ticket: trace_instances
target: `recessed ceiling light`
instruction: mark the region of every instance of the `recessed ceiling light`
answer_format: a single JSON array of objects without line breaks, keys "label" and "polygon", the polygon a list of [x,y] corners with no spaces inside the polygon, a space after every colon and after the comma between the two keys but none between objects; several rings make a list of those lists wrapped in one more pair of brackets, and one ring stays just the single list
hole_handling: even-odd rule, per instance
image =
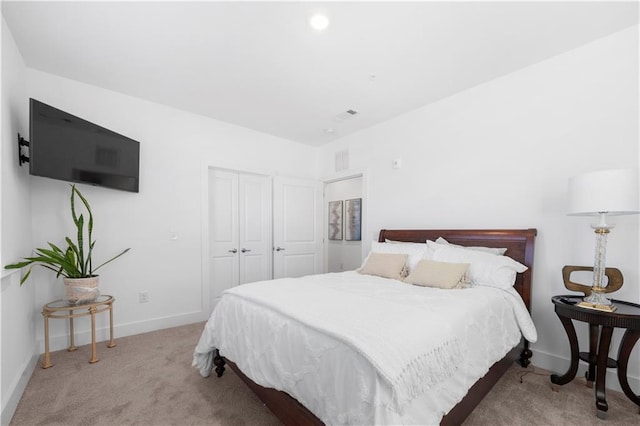
[{"label": "recessed ceiling light", "polygon": [[330,127],[324,129],[324,133],[330,135],[335,133],[335,129]]},{"label": "recessed ceiling light", "polygon": [[327,16],[322,14],[315,14],[310,18],[309,23],[312,28],[318,31],[321,31],[327,28],[329,24],[329,20]]}]

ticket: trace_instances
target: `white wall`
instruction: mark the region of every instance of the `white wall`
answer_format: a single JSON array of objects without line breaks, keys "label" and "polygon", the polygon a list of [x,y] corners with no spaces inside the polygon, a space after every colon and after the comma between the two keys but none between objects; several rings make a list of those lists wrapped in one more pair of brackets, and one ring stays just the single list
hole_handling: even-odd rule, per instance
[{"label": "white wall", "polygon": [[[27,73],[29,96],[139,141],[141,145],[140,174],[140,190],[138,194],[82,185],[80,189],[90,202],[94,213],[95,260],[106,259],[126,247],[132,247],[129,253],[101,270],[101,292],[115,296],[116,337],[207,319],[209,311],[208,284],[203,281],[202,259],[206,194],[206,172],[208,165],[305,177],[317,175],[317,150],[309,147],[189,113],[30,69]],[[31,177],[34,244],[41,245],[48,241],[59,242],[72,231],[68,205],[69,183],[37,177]],[[61,295],[61,283],[42,269],[31,284],[37,286],[36,304],[40,305]],[[66,323],[53,321],[52,326],[52,347],[59,348],[66,346]],[[87,343],[89,338],[88,324],[78,324],[79,344]],[[102,339],[106,338],[107,314],[98,321]],[[140,305],[137,294],[148,290],[150,302]],[[39,325],[37,335],[40,340],[43,332]],[[172,233],[177,233],[177,241],[170,238]]]},{"label": "white wall", "polygon": [[[0,159],[2,173],[0,190],[1,222],[2,223],[0,261],[2,266],[13,261],[30,252],[31,234],[30,191],[28,175],[28,164],[18,167],[17,133],[28,137],[28,101],[26,94],[25,65],[3,18],[2,23],[2,115]],[[28,285],[20,289],[20,272],[12,273],[3,269],[1,276],[0,309],[0,326],[1,330],[0,347],[0,395],[2,411],[1,424],[8,424],[35,364],[36,359],[35,330],[35,322],[39,316],[35,306],[35,287]]]},{"label": "white wall", "polygon": [[[594,236],[589,226],[591,219],[566,216],[567,183],[570,176],[598,169],[638,167],[639,158],[638,105],[638,30],[636,26],[398,117],[324,147],[321,174],[331,175],[335,152],[348,148],[350,156],[350,165],[355,170],[366,170],[368,178],[368,225],[363,234],[365,245],[376,238],[380,228],[537,228],[533,290],[533,317],[540,335],[534,349],[533,364],[565,372],[570,354],[567,338],[550,302],[552,295],[567,293],[561,278],[561,267],[568,264],[592,265]],[[622,269],[627,284],[613,297],[640,303],[638,216],[614,217],[617,226],[609,236],[608,265]],[[638,386],[640,349],[635,349],[628,370]],[[581,325],[577,328],[583,349],[587,343],[587,328]],[[392,170],[392,160],[403,159],[403,169]],[[607,385],[617,384],[617,379],[610,376]]]},{"label": "white wall", "polygon": [[[362,241],[346,241],[346,207],[344,201],[349,199],[362,198],[362,176],[346,179],[331,182],[325,185],[324,195],[324,238],[326,242],[325,247],[327,267],[326,268],[327,272],[337,272],[357,269],[362,263]],[[339,200],[343,201],[343,240],[330,240],[327,238],[328,232],[328,202]]]}]

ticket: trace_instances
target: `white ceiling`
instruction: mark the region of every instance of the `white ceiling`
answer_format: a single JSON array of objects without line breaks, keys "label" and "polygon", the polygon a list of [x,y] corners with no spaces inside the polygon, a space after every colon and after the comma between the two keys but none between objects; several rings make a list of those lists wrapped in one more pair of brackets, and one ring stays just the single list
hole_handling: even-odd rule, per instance
[{"label": "white ceiling", "polygon": [[[403,2],[115,2],[14,2],[2,0],[2,12],[27,65],[32,68],[243,126],[273,135],[316,146],[373,125],[638,23],[638,2]],[[331,24],[323,33],[310,29],[307,19],[318,10],[327,13]],[[340,114],[352,108],[359,114],[341,121]],[[334,128],[334,134],[325,133],[326,128]]]}]

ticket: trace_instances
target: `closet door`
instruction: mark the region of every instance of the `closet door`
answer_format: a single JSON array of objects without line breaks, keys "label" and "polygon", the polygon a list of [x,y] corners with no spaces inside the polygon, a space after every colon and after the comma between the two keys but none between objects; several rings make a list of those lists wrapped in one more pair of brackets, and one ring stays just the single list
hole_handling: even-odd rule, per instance
[{"label": "closet door", "polygon": [[272,277],[272,202],[271,179],[267,176],[239,174],[239,284],[271,279]]},{"label": "closet door", "polygon": [[239,284],[272,279],[272,191],[271,178],[267,176],[247,174],[230,171],[213,169],[209,171],[209,177],[210,263],[210,271],[212,302],[214,307],[223,291]]},{"label": "closet door", "polygon": [[219,170],[209,170],[209,218],[210,263],[211,297],[216,304],[221,292],[239,283],[239,259],[238,194],[238,185],[239,177],[237,173]]}]

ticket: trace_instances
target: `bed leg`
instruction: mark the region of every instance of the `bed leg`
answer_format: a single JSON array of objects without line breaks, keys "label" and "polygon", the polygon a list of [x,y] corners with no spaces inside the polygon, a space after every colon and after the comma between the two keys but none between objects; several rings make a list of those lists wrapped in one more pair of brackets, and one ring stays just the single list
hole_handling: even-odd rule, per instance
[{"label": "bed leg", "polygon": [[216,366],[215,370],[217,374],[217,377],[221,377],[225,370],[225,362],[224,358],[220,355],[219,350],[216,349],[214,359],[213,361]]},{"label": "bed leg", "polygon": [[519,360],[520,365],[524,368],[527,368],[530,363],[530,359],[533,355],[531,350],[529,348],[529,343],[525,338],[524,343],[524,347],[521,353]]}]

